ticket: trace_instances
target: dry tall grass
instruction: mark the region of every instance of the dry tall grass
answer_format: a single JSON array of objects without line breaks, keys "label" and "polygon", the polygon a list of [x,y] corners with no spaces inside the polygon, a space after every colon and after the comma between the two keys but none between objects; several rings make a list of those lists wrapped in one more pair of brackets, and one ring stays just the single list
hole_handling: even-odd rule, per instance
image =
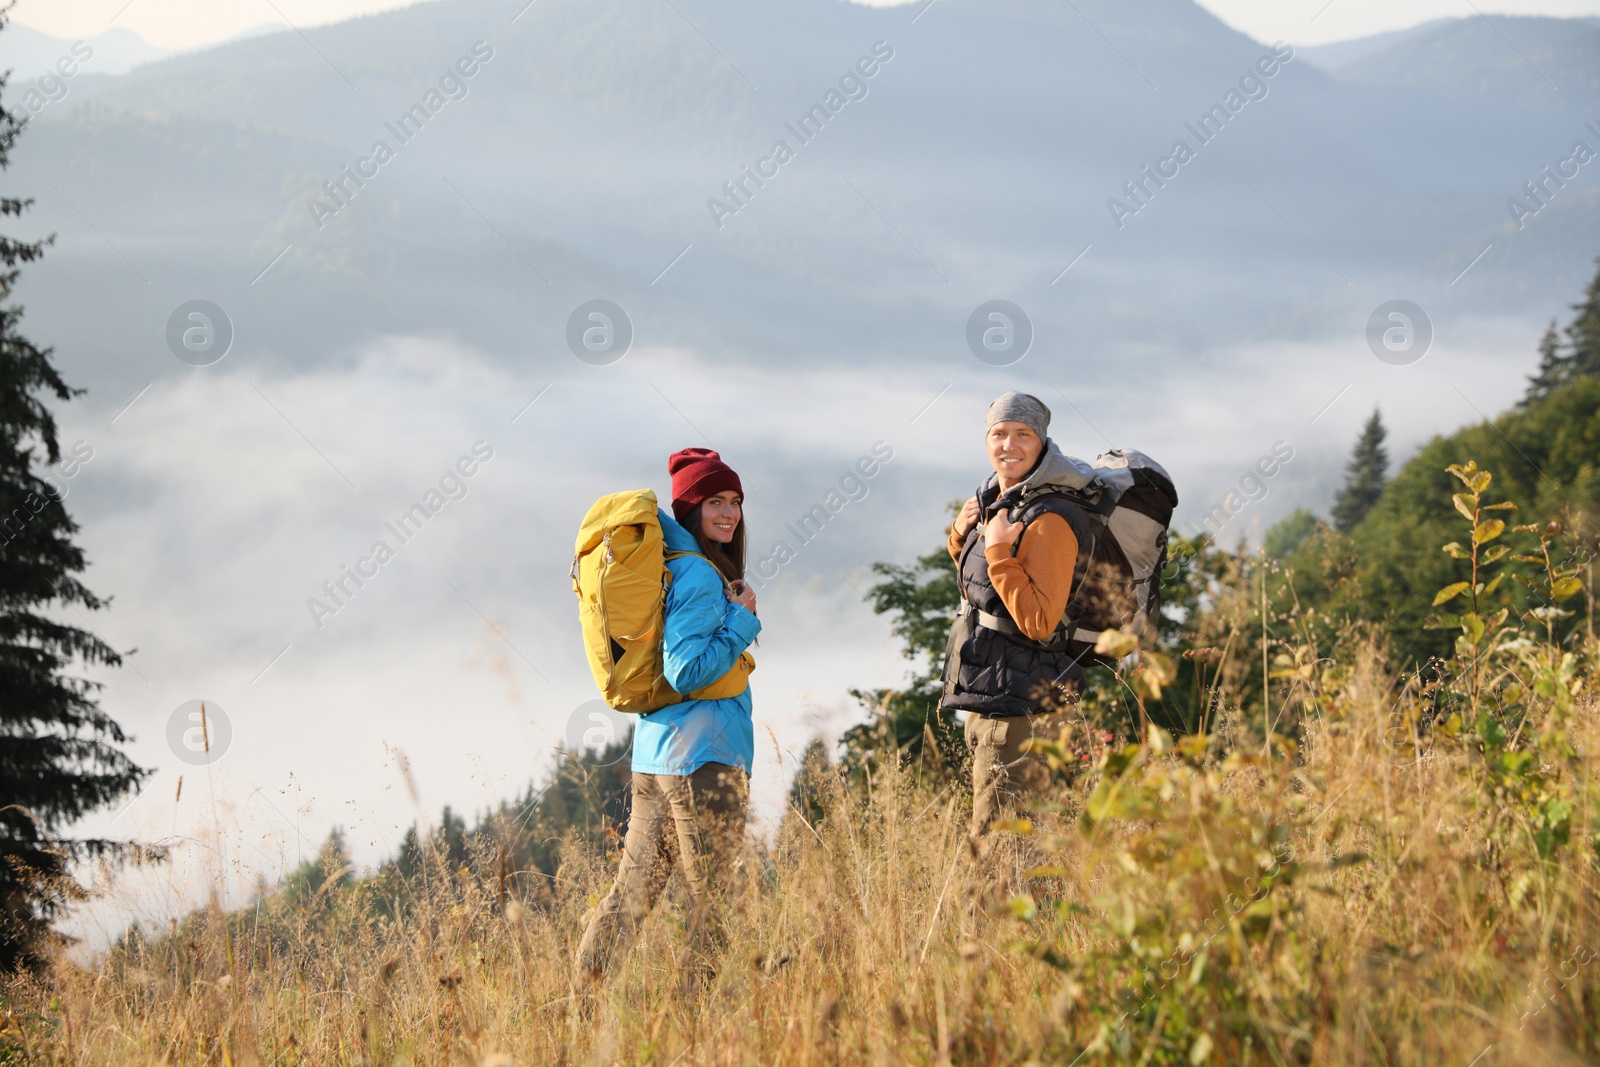
[{"label": "dry tall grass", "polygon": [[[51,972],[5,985],[0,1063],[95,1065],[404,1064],[1068,1064],[1575,1065],[1600,1059],[1600,794],[1593,771],[1600,748],[1600,655],[1592,632],[1559,634],[1582,567],[1551,553],[1561,524],[1513,527],[1538,545],[1507,560],[1537,568],[1514,574],[1544,604],[1514,615],[1494,600],[1506,505],[1483,502],[1491,477],[1471,464],[1449,470],[1468,489],[1452,498],[1472,537],[1445,550],[1470,566],[1470,577],[1439,592],[1437,626],[1459,630],[1453,659],[1429,679],[1396,677],[1358,627],[1345,629],[1331,657],[1303,638],[1275,642],[1280,715],[1291,698],[1295,740],[1207,713],[1214,733],[1175,741],[1153,728],[1136,744],[1105,747],[1100,723],[1080,721],[1042,749],[1059,776],[1048,798],[995,831],[999,849],[979,861],[966,840],[967,794],[891,761],[861,788],[825,767],[806,768],[806,794],[769,846],[752,843],[734,888],[728,947],[715,983],[694,998],[679,995],[684,909],[660,907],[615,982],[596,1001],[573,990],[569,963],[588,914],[608,887],[617,859],[569,835],[554,879],[522,881],[483,834],[473,863],[452,872],[440,857],[414,873],[276,892],[239,914],[212,907],[158,939],[129,938],[91,970],[60,959]],[[1171,660],[1141,651],[1129,688],[1152,698],[1172,675]],[[1189,649],[1188,656],[1226,658],[1238,621],[1221,649]],[[1210,597],[1219,620],[1239,590]],[[1229,708],[1226,675],[1207,699]]]},{"label": "dry tall grass", "polygon": [[964,837],[966,795],[887,771],[863,798],[823,774],[817,825],[791,814],[771,847],[751,846],[730,932],[732,941],[716,984],[693,1004],[678,999],[675,964],[683,944],[683,908],[664,901],[597,1011],[582,1011],[569,983],[569,962],[586,916],[613,876],[615,858],[570,847],[553,886],[521,900],[500,881],[436,869],[395,919],[375,906],[390,887],[368,882],[330,889],[292,914],[273,897],[257,913],[200,915],[183,935],[125,945],[94,970],[61,963],[50,974],[9,984],[0,1062],[40,1064],[931,1064],[958,1063],[1585,1064],[1600,1058],[1593,759],[1600,746],[1600,707],[1586,695],[1564,726],[1575,755],[1553,773],[1574,806],[1567,838],[1541,853],[1527,798],[1497,793],[1474,746],[1440,732],[1425,753],[1393,744],[1392,725],[1407,693],[1370,652],[1355,657],[1316,688],[1302,752],[1231,738],[1226,720],[1209,741],[1101,751],[1098,769],[1064,780],[1018,845],[1033,870],[1027,896],[1007,899],[993,888],[998,871],[976,869]]}]

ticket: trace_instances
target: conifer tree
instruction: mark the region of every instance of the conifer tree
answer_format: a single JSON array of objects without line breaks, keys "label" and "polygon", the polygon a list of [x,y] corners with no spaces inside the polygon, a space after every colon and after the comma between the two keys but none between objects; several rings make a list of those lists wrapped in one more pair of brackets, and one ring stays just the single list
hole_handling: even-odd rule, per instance
[{"label": "conifer tree", "polygon": [[[64,905],[87,895],[72,875],[72,862],[92,857],[127,859],[141,850],[131,843],[97,839],[62,839],[59,830],[126,795],[150,772],[135,766],[118,747],[127,740],[119,725],[96,704],[96,684],[70,673],[76,665],[118,665],[119,655],[91,632],[58,621],[59,608],[94,610],[106,604],[76,579],[85,567],[85,555],[72,539],[78,528],[43,474],[61,459],[56,424],[46,400],[66,401],[75,395],[51,364],[51,350],[37,347],[19,332],[22,308],[10,300],[21,266],[41,257],[46,242],[22,242],[0,234],[0,970],[42,964],[53,937],[48,926]],[[0,103],[0,171],[24,123]],[[20,216],[32,201],[0,196],[0,219]]]},{"label": "conifer tree", "polygon": [[1387,434],[1376,408],[1365,425],[1346,468],[1345,483],[1336,497],[1332,512],[1333,523],[1340,532],[1348,533],[1356,527],[1381,496],[1387,478],[1388,458],[1383,444]]},{"label": "conifer tree", "polygon": [[1582,303],[1573,306],[1576,316],[1566,329],[1568,353],[1569,376],[1600,378],[1600,268],[1591,280]]},{"label": "conifer tree", "polygon": [[1537,372],[1529,378],[1529,384],[1525,395],[1519,406],[1524,407],[1547,396],[1571,378],[1573,367],[1572,356],[1563,353],[1556,323],[1552,319],[1539,344],[1540,362]]}]

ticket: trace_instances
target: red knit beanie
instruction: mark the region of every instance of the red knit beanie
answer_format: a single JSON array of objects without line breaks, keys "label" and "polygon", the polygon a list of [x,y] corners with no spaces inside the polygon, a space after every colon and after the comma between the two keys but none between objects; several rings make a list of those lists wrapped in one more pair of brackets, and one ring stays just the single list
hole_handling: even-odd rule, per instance
[{"label": "red knit beanie", "polygon": [[668,461],[668,468],[672,481],[672,510],[676,519],[682,523],[691,511],[709,497],[731,490],[743,497],[743,490],[738,475],[722,461],[717,451],[701,448],[687,448],[671,455]]}]

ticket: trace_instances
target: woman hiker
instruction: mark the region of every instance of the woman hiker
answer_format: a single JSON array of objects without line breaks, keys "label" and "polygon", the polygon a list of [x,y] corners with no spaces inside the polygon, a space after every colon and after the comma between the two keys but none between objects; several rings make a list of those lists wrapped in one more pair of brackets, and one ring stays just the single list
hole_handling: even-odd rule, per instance
[{"label": "woman hiker", "polygon": [[1041,756],[1022,750],[1029,738],[1055,739],[1075,700],[1082,671],[1067,641],[1070,597],[1089,561],[1079,547],[1090,542],[1087,514],[1054,491],[1081,489],[1094,477],[1093,468],[1064,454],[1047,435],[1051,412],[1037,397],[1013,391],[994,400],[986,414],[986,443],[993,474],[966,504],[949,532],[948,550],[957,564],[961,602],[947,653],[942,706],[965,711],[964,734],[972,755],[973,809],[969,836],[985,855],[993,843],[983,839],[992,821],[1048,787],[1051,772]]},{"label": "woman hiker", "polygon": [[[691,904],[685,983],[692,988],[712,976],[716,951],[723,941],[724,905],[739,861],[748,804],[748,778],[754,755],[751,697],[747,684],[738,695],[717,699],[688,699],[640,716],[633,735],[631,810],[621,863],[614,884],[585,930],[575,961],[580,978],[603,981],[614,971],[676,867],[682,870]],[[666,680],[677,693],[690,694],[726,679],[761,629],[754,591],[744,579],[746,538],[741,480],[715,451],[691,447],[673,454],[667,462],[672,484],[672,516],[658,512],[666,549],[693,553],[668,560],[672,581],[665,600],[663,659]]]}]

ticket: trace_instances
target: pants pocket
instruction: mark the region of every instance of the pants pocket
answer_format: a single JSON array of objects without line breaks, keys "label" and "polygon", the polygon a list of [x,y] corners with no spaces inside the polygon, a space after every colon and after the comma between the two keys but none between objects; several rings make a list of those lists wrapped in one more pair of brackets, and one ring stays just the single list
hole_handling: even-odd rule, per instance
[{"label": "pants pocket", "polygon": [[1000,749],[1004,747],[1009,737],[1012,726],[1010,720],[1002,718],[992,718],[969,712],[966,721],[965,736],[969,747],[975,751],[979,748]]}]

